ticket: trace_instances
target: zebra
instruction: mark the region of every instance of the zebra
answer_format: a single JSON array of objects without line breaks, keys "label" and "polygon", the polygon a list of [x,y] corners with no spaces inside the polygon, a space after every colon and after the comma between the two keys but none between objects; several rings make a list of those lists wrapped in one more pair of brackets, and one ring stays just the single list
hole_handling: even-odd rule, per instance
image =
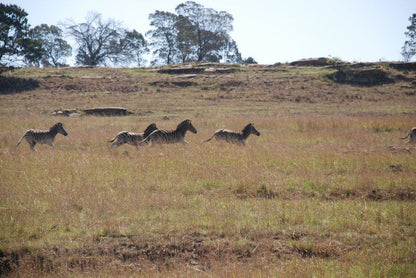
[{"label": "zebra", "polygon": [[140,144],[145,143],[151,142],[153,147],[156,144],[171,144],[176,143],[189,144],[185,139],[185,135],[188,130],[195,134],[198,132],[192,124],[191,120],[187,119],[182,122],[177,126],[176,130],[161,130],[159,129],[154,131],[148,136],[140,142]]},{"label": "zebra", "polygon": [[414,127],[408,132],[407,136],[406,136],[400,139],[405,139],[409,137],[410,137],[408,143],[412,143],[412,144],[416,143],[416,127]]},{"label": "zebra", "polygon": [[214,138],[219,141],[224,141],[228,143],[233,143],[239,145],[246,146],[245,141],[248,137],[250,134],[254,134],[258,136],[260,136],[260,134],[255,128],[252,123],[248,123],[243,129],[240,133],[232,131],[225,129],[220,129],[215,132],[213,136],[203,142],[207,142]]},{"label": "zebra", "polygon": [[43,130],[28,129],[18,142],[16,146],[17,147],[21,142],[24,138],[29,144],[30,148],[32,151],[36,151],[34,147],[37,143],[43,144],[47,144],[53,148],[54,148],[54,144],[53,143],[56,136],[59,133],[65,136],[69,135],[68,134],[63,127],[63,124],[60,122],[58,122],[49,129],[49,131]]},{"label": "zebra", "polygon": [[120,132],[112,139],[107,142],[113,142],[111,146],[113,148],[115,148],[121,145],[126,143],[138,147],[140,142],[149,135],[149,134],[158,129],[155,123],[152,123],[145,129],[143,133],[138,134],[130,132],[124,131]]}]

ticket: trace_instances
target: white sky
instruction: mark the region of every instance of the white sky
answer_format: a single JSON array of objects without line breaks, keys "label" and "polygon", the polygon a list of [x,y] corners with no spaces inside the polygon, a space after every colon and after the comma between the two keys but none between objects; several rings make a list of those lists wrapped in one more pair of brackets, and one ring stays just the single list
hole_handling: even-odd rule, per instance
[{"label": "white sky", "polygon": [[[402,60],[400,52],[405,40],[404,32],[410,23],[408,19],[416,10],[416,0],[255,0],[199,0],[195,2],[218,11],[226,11],[234,17],[232,37],[236,41],[243,58],[251,56],[261,64],[273,64],[277,62],[290,62],[298,59],[334,56],[346,61],[359,61],[363,62],[380,61],[397,61]],[[173,12],[177,5],[187,1],[159,0],[20,0],[11,1],[5,0],[4,4],[16,4],[28,13],[29,24],[33,27],[43,23],[56,25],[71,19],[78,23],[84,22],[88,11],[100,12],[104,19],[111,18],[121,22],[126,29],[135,29],[144,34],[150,29],[148,16],[156,10]]]}]

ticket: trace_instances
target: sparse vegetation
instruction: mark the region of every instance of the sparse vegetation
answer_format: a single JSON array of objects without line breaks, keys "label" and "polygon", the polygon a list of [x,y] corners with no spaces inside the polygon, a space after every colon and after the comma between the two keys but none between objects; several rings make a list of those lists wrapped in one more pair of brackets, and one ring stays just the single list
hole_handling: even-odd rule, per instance
[{"label": "sparse vegetation", "polygon": [[[415,277],[416,189],[416,149],[400,140],[415,124],[415,101],[411,80],[416,77],[413,71],[398,71],[382,66],[392,76],[403,75],[395,83],[366,87],[335,83],[325,77],[336,70],[324,67],[305,68],[282,65],[272,67],[253,65],[237,67],[230,73],[161,74],[151,69],[66,68],[23,69],[1,73],[3,78],[33,80],[39,84],[31,90],[0,94],[0,272],[12,276],[150,276],[280,277],[323,276],[348,277]],[[135,147],[124,145],[112,151],[107,140],[120,130],[139,132],[154,121],[160,129],[171,129],[186,118],[190,119],[199,132],[188,137],[189,146]],[[69,135],[56,138],[54,151],[43,145],[33,154],[29,148],[14,147],[26,128],[45,128],[58,120],[63,122]],[[216,129],[225,127],[237,130],[252,121],[262,136],[250,137],[245,148],[226,144],[202,144]],[[136,114],[116,117],[85,116],[75,117],[49,116],[56,109],[81,109],[105,106],[121,106]],[[191,81],[187,87],[174,82]]]}]

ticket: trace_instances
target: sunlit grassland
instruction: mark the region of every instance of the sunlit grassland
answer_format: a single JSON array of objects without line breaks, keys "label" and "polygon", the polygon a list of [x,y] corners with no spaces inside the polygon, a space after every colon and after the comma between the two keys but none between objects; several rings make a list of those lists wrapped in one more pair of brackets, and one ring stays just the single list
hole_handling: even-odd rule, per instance
[{"label": "sunlit grassland", "polygon": [[[304,104],[224,98],[209,99],[204,94],[216,95],[217,91],[199,92],[183,89],[176,94],[162,87],[160,92],[150,90],[134,93],[67,92],[50,99],[51,92],[26,92],[19,95],[1,96],[0,128],[0,248],[3,253],[28,248],[34,255],[40,254],[56,267],[40,273],[81,276],[134,275],[194,276],[199,275],[251,277],[260,276],[331,276],[344,277],[415,276],[416,236],[416,163],[415,150],[400,139],[416,122],[412,102],[391,102],[384,100],[374,106],[362,101],[355,105],[315,103]],[[185,135],[189,145],[145,146],[138,149],[127,144],[111,151],[108,141],[122,130],[140,132],[153,121],[162,129],[173,129],[185,118],[191,119],[199,133]],[[108,251],[123,244],[161,246],[180,245],[195,237],[191,244],[203,246],[201,257],[190,260],[171,256],[171,262],[125,259]],[[123,117],[50,117],[52,109],[112,105],[118,103],[135,111],[150,112]],[[56,137],[54,150],[45,145],[37,145],[37,152],[32,153],[26,142],[15,148],[16,143],[28,127],[46,129],[57,121],[62,121],[69,135]],[[249,136],[246,148],[214,142],[202,143],[218,128],[240,130],[249,122],[253,123],[262,136]],[[54,257],[52,250],[58,250],[75,261],[87,258],[95,263],[82,269],[68,266],[64,258]],[[23,274],[31,275],[31,266],[21,261]],[[392,144],[398,151],[388,149]]]},{"label": "sunlit grassland", "polygon": [[[92,117],[60,120],[65,122],[69,137],[57,136],[55,151],[46,146],[37,146],[39,152],[31,153],[26,143],[16,149],[13,142],[20,137],[15,130],[10,130],[14,137],[4,135],[1,146],[2,190],[1,207],[3,246],[71,246],[97,236],[134,235],[155,239],[167,234],[203,233],[220,235],[232,243],[245,244],[275,244],[269,240],[280,233],[302,232],[306,236],[299,241],[283,240],[283,245],[322,248],[337,255],[336,261],[343,260],[346,254],[382,248],[405,261],[414,257],[415,201],[398,200],[401,192],[415,191],[416,162],[412,153],[391,153],[387,148],[388,144],[401,143],[397,140],[412,117],[394,116],[383,119],[344,117],[327,118],[289,117],[281,121],[271,118],[256,118],[254,122],[263,135],[249,138],[245,149],[213,142],[201,144],[218,127],[215,120],[195,119],[193,124],[201,131],[196,135],[188,134],[189,146],[144,147],[137,150],[131,146],[123,146],[112,152],[106,140],[115,135],[118,129],[113,127],[118,122],[130,122],[130,126],[143,129],[145,124],[137,125],[135,117],[117,119]],[[237,128],[243,126],[245,117],[237,117],[224,122]],[[157,124],[162,128],[175,126],[175,121],[163,121]],[[375,192],[387,200],[377,201],[369,197]],[[17,123],[4,123],[4,131]],[[381,253],[384,264],[393,263]],[[400,165],[399,172],[390,166]]]}]

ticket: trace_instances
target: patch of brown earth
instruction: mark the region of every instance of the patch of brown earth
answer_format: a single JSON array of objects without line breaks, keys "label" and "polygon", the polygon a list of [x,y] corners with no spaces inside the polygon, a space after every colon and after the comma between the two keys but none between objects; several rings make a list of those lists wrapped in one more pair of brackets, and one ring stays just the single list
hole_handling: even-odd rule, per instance
[{"label": "patch of brown earth", "polygon": [[94,240],[87,242],[81,247],[70,249],[63,247],[53,247],[49,249],[34,249],[24,248],[16,250],[0,251],[0,274],[12,274],[22,270],[30,269],[38,273],[52,274],[59,269],[61,271],[83,271],[91,269],[99,269],[111,264],[136,264],[140,265],[153,264],[168,266],[174,264],[181,264],[188,265],[201,270],[209,270],[212,264],[223,263],[234,261],[246,262],[257,258],[282,259],[289,259],[294,256],[301,257],[314,257],[325,258],[338,257],[343,248],[323,242],[313,246],[305,246],[299,241],[309,236],[302,232],[279,232],[273,235],[261,235],[256,241],[248,239],[245,244],[229,242],[223,234],[213,235],[206,235],[195,233],[178,237],[165,236],[157,241],[141,238],[135,235],[115,235],[97,236]]}]

